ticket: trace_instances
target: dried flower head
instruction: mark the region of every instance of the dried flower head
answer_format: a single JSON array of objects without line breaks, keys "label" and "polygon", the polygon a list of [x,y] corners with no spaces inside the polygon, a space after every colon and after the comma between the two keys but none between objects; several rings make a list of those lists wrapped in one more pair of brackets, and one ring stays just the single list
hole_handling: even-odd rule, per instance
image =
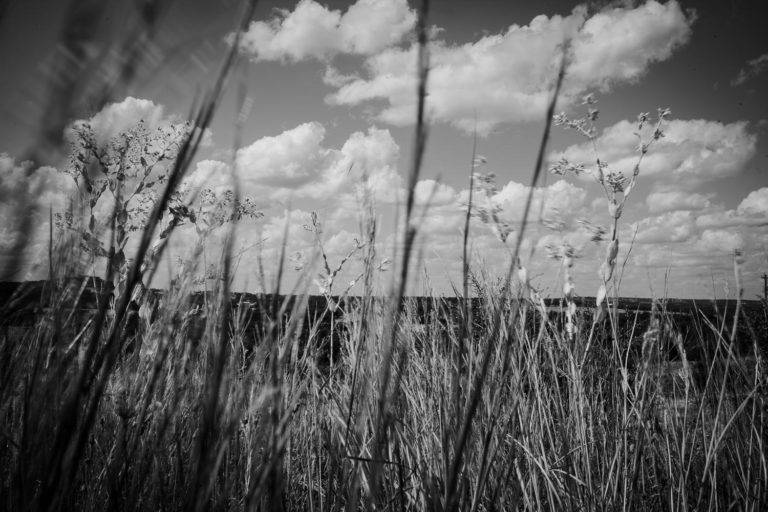
[{"label": "dried flower head", "polygon": [[645,112],[638,114],[637,119],[638,126],[638,130],[642,130],[642,129],[647,122],[649,122],[650,118],[650,113],[646,112]]},{"label": "dried flower head", "polygon": [[602,242],[605,238],[607,234],[607,230],[604,226],[597,225],[584,218],[578,219],[578,222],[587,231],[591,234],[590,240],[597,243]]},{"label": "dried flower head", "polygon": [[544,246],[546,252],[549,258],[557,261],[564,260],[570,260],[568,266],[572,265],[572,260],[579,257],[577,250],[568,241],[563,241],[560,245],[548,244]]},{"label": "dried flower head", "polygon": [[616,171],[609,171],[605,176],[605,181],[610,188],[615,192],[623,192],[627,181],[627,177],[623,173]]},{"label": "dried flower head", "polygon": [[570,173],[577,175],[586,172],[586,168],[584,164],[573,164],[565,158],[563,156],[557,163],[553,164],[549,167],[549,171],[554,174],[564,176]]},{"label": "dried flower head", "polygon": [[547,228],[551,230],[561,232],[567,227],[567,223],[563,219],[561,213],[557,208],[553,208],[547,217],[542,219],[542,224]]},{"label": "dried flower head", "polygon": [[302,251],[296,251],[289,257],[289,261],[293,264],[294,271],[299,271],[303,270],[306,264],[305,256]]},{"label": "dried flower head", "polygon": [[487,164],[488,161],[486,157],[481,155],[478,155],[474,158],[473,163],[473,168],[477,168]]}]

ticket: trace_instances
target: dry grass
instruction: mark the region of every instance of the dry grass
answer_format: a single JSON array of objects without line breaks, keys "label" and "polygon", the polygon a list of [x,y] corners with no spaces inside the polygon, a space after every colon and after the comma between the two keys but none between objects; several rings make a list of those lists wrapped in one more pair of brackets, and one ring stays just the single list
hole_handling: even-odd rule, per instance
[{"label": "dry grass", "polygon": [[[730,340],[713,330],[703,337],[715,348],[710,360],[668,362],[668,353],[680,339],[660,313],[640,346],[602,335],[585,354],[585,336],[574,340],[527,301],[499,301],[497,295],[484,296],[480,317],[501,319],[497,336],[487,320],[462,326],[462,317],[439,312],[449,307],[435,298],[435,313],[426,322],[407,306],[397,329],[389,389],[381,389],[380,371],[388,356],[388,302],[367,297],[347,305],[338,358],[332,368],[316,363],[329,340],[315,335],[299,339],[307,301],[297,300],[287,325],[268,329],[249,347],[237,325],[238,310],[226,326],[220,321],[226,300],[208,300],[202,337],[193,336],[189,288],[163,295],[153,324],[142,319],[135,339],[126,339],[99,397],[92,382],[100,376],[95,364],[106,349],[114,317],[107,319],[100,333],[77,334],[76,320],[57,319],[56,307],[41,316],[35,329],[2,337],[2,492],[4,510],[72,509],[176,509],[247,510],[265,508],[316,510],[389,508],[414,510],[561,509],[761,509],[767,500],[765,374],[759,352],[751,361],[732,356]],[[489,358],[460,459],[456,456],[458,432],[464,425],[487,353]],[[387,396],[387,429],[383,436],[377,432],[381,397]],[[462,369],[455,368],[452,357],[464,331]],[[52,287],[54,301],[72,290]],[[71,395],[78,397],[75,415],[69,416]],[[86,421],[91,406],[95,408],[93,422]],[[446,482],[457,481],[452,493]]]}]

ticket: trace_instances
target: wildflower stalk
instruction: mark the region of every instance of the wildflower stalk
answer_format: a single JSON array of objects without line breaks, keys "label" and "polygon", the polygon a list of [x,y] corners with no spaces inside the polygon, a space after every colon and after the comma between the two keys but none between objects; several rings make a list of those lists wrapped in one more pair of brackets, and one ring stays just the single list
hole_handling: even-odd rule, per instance
[{"label": "wildflower stalk", "polygon": [[[633,133],[639,140],[637,150],[639,154],[632,171],[632,175],[628,182],[626,176],[622,172],[610,170],[608,163],[601,159],[597,145],[597,130],[595,123],[600,113],[595,107],[597,100],[590,94],[583,98],[582,105],[586,106],[587,112],[584,117],[570,118],[564,113],[557,114],[554,118],[554,124],[569,129],[575,129],[589,141],[595,160],[595,167],[592,173],[601,188],[608,203],[608,214],[610,221],[610,237],[598,273],[602,282],[597,292],[596,299],[597,314],[593,317],[595,324],[604,318],[607,310],[605,301],[607,296],[609,284],[614,279],[619,249],[619,241],[618,224],[624,209],[625,203],[636,184],[644,158],[653,144],[665,136],[661,126],[672,112],[667,108],[659,108],[653,129],[648,139],[643,139],[642,132],[650,121],[650,113],[639,113],[637,120],[637,131]],[[550,171],[558,175],[579,174],[587,170],[583,164],[575,164],[564,158],[550,167]],[[615,339],[617,335],[614,321],[616,316],[614,311],[611,321]],[[587,345],[591,345],[591,339],[595,329],[593,325]],[[614,288],[617,295],[619,291]]]}]

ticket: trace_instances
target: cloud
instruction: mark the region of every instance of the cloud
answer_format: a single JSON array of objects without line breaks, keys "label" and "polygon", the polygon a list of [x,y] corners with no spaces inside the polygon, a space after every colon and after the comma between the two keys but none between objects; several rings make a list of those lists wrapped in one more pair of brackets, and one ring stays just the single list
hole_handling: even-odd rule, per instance
[{"label": "cloud", "polygon": [[706,212],[698,216],[696,220],[696,224],[698,228],[703,229],[715,228],[719,229],[728,228],[746,228],[751,227],[756,228],[768,226],[768,187],[764,187],[749,193],[745,199],[743,199],[736,209],[725,210],[721,209]]},{"label": "cloud", "polygon": [[[483,240],[488,237],[487,243],[497,248],[502,238],[501,230],[512,230],[506,234],[506,246],[513,246],[515,242],[516,232],[523,217],[525,204],[531,187],[514,181],[509,181],[490,197],[485,190],[475,189],[473,197],[473,210],[477,215],[473,216],[471,227],[472,236]],[[565,227],[572,227],[575,219],[588,216],[588,208],[585,204],[588,191],[562,180],[548,186],[535,188],[529,214],[529,234],[541,229],[537,222],[541,211],[544,219],[556,219],[562,221]],[[465,211],[469,196],[468,188],[455,193],[452,204],[446,201],[443,207],[439,205],[430,209],[427,218],[427,230],[440,234],[458,234],[463,230]],[[495,209],[497,221],[487,216],[483,218],[479,214],[488,214]],[[444,196],[448,199],[449,193]]]},{"label": "cloud", "polygon": [[430,179],[418,181],[414,190],[415,200],[416,204],[435,206],[456,205],[458,195],[454,188]]},{"label": "cloud", "polygon": [[768,188],[762,188],[752,192],[734,209],[725,210],[720,205],[711,205],[696,213],[689,210],[668,211],[658,216],[646,218],[622,231],[622,240],[628,240],[634,228],[638,228],[636,243],[627,268],[633,280],[642,279],[644,271],[650,279],[655,269],[675,269],[671,275],[664,271],[664,286],[668,282],[671,290],[691,296],[712,297],[712,289],[703,286],[715,279],[719,282],[733,278],[733,253],[738,249],[742,255],[742,284],[749,289],[757,281],[765,259],[765,249],[768,238],[768,214],[765,200]]},{"label": "cloud", "polygon": [[606,89],[614,83],[635,80],[644,74],[651,63],[668,59],[676,48],[687,42],[691,34],[691,26],[695,19],[695,14],[685,14],[678,3],[674,1],[662,4],[652,0],[637,8],[620,7],[604,10],[587,19],[574,39],[571,62],[568,71],[570,87],[575,81],[582,90],[594,86]]},{"label": "cloud", "polygon": [[768,217],[764,216],[759,216],[755,217],[745,215],[734,210],[723,210],[699,215],[696,220],[696,224],[698,228],[721,228],[742,227],[753,226],[757,227],[764,226],[768,226]]},{"label": "cloud", "polygon": [[[0,262],[11,256],[10,251],[14,249],[24,217],[31,216],[30,233],[26,233],[28,245],[26,249],[28,253],[39,253],[48,240],[48,227],[49,211],[60,214],[67,208],[70,198],[75,191],[75,183],[70,177],[52,167],[45,166],[35,168],[31,162],[17,163],[13,157],[5,153],[0,153],[0,227]],[[31,256],[26,262],[38,259]]]},{"label": "cloud", "polygon": [[768,217],[768,187],[763,187],[750,193],[738,206],[737,210],[740,214],[753,215]]},{"label": "cloud", "polygon": [[732,261],[731,256],[736,249],[744,251],[744,256],[751,266],[759,258],[760,248],[755,242],[756,238],[753,233],[737,232],[727,229],[706,229],[695,233],[686,240],[681,242],[668,242],[660,241],[653,243],[636,245],[633,249],[629,265],[630,271],[634,268],[676,268],[681,269],[688,274],[708,274],[715,271],[726,270],[732,270]]},{"label": "cloud", "polygon": [[[12,241],[18,238],[18,231],[22,217],[33,215],[34,232],[27,233],[30,251],[48,238],[48,216],[49,208],[55,213],[63,213],[72,201],[78,211],[77,185],[71,175],[52,167],[33,167],[30,162],[16,163],[12,156],[3,153],[0,157],[0,223],[4,226],[1,245],[6,248],[13,247]],[[89,119],[74,121],[69,128],[84,123],[89,123],[98,145],[103,145],[110,139],[143,121],[149,130],[169,126],[176,120],[165,113],[164,107],[149,100],[128,97],[119,102],[108,104]],[[96,204],[91,206],[97,221],[102,222],[108,219],[114,199],[106,190]],[[73,132],[69,131],[67,137],[73,137]]]},{"label": "cloud", "polygon": [[[696,120],[672,120],[662,128],[665,136],[651,146],[641,165],[640,179],[651,178],[658,188],[665,190],[687,190],[703,183],[736,175],[741,172],[748,161],[756,154],[757,136],[747,131],[747,123],[743,121],[725,124],[716,121]],[[619,171],[630,176],[638,159],[638,139],[634,134],[637,130],[636,123],[623,120],[603,130],[596,142],[600,159],[608,164],[611,170]],[[550,155],[550,162],[565,158],[575,164],[583,164],[594,173],[593,164],[595,158],[591,143],[583,142],[569,147],[561,152],[555,152]]]},{"label": "cloud", "polygon": [[[266,202],[270,200],[284,202],[290,199],[325,199],[334,198],[334,205],[339,206],[354,201],[355,194],[367,186],[372,190],[377,201],[392,202],[400,198],[401,181],[397,171],[399,148],[389,131],[371,127],[366,133],[358,132],[352,133],[339,150],[323,146],[325,127],[317,122],[308,122],[276,135],[264,137],[239,150],[236,156],[237,170],[242,193]],[[188,179],[189,184],[210,187],[230,187],[230,167],[226,164],[212,159],[199,163]]]},{"label": "cloud", "polygon": [[669,192],[656,192],[649,194],[646,198],[646,205],[650,213],[662,213],[677,210],[702,210],[710,207],[713,194],[709,194],[705,195],[696,193],[690,193],[682,191],[673,191]]},{"label": "cloud", "polygon": [[[585,9],[580,7],[567,16],[537,16],[526,26],[512,25],[503,33],[485,36],[474,42],[456,46],[436,39],[431,48],[427,106],[432,120],[451,124],[469,132],[474,129],[476,115],[478,131],[486,133],[499,123],[537,121],[542,118],[549,100],[561,55],[561,45],[566,37],[573,35],[568,75],[561,104],[567,104],[589,88],[609,89],[613,84],[635,80],[644,74],[651,63],[669,58],[673,51],[690,37],[693,16],[687,16],[676,1],[663,4],[650,1],[636,8],[620,7],[607,10],[588,18]],[[382,100],[387,104],[377,115],[378,119],[398,126],[413,123],[415,108],[415,72],[417,48],[412,44],[408,49],[390,48],[368,58],[365,63],[367,77],[342,77],[337,73],[329,73],[326,83],[339,89],[327,97],[327,102],[336,105],[353,105]]]},{"label": "cloud", "polygon": [[[6,153],[0,153],[0,204],[5,209],[12,210],[20,203],[33,200],[38,208],[48,210],[49,206],[56,211],[60,211],[66,208],[70,194],[75,190],[73,180],[63,173],[52,167],[48,166],[33,168],[31,162],[16,163],[14,158]],[[35,191],[34,197],[28,195]]]},{"label": "cloud", "polygon": [[[179,128],[184,121],[176,115],[170,115],[166,113],[164,106],[147,99],[142,99],[129,96],[119,102],[107,104],[97,113],[88,119],[77,120],[71,125],[75,126],[85,123],[90,125],[98,144],[104,145],[112,138],[137,126],[142,121],[146,129],[152,131],[162,128],[168,128],[175,124]],[[210,128],[205,128],[199,147],[208,148],[214,146],[213,133]]]},{"label": "cloud", "polygon": [[313,122],[303,124],[272,137],[264,137],[237,152],[237,164],[246,182],[252,182],[271,187],[297,188],[310,182],[316,181],[321,170],[328,167],[332,156],[330,151],[319,146],[325,136],[325,128],[319,123]]},{"label": "cloud", "polygon": [[[563,179],[558,181],[546,187],[537,187],[534,192],[530,213],[533,218],[537,217],[540,210],[544,205],[544,215],[556,213],[572,217],[581,210],[584,205],[587,194],[586,190],[569,183]],[[509,216],[513,220],[518,221],[522,219],[525,204],[530,191],[530,187],[510,180],[492,199],[503,208],[503,213]]]},{"label": "cloud", "polygon": [[748,61],[745,67],[741,69],[736,77],[731,82],[731,86],[736,87],[753,78],[761,74],[768,66],[768,53],[765,53],[754,59]]},{"label": "cloud", "polygon": [[415,12],[409,8],[407,0],[359,0],[350,6],[345,13],[330,9],[313,0],[301,0],[292,11],[280,9],[270,21],[253,21],[241,37],[240,50],[256,61],[299,61],[309,59],[326,60],[340,53],[370,55],[399,42],[412,30],[416,19]]},{"label": "cloud", "polygon": [[120,102],[108,104],[99,112],[86,121],[90,124],[99,143],[103,143],[115,136],[135,126],[143,120],[147,128],[151,130],[169,122],[165,114],[164,107],[146,99],[139,99],[132,97],[128,97]]},{"label": "cloud", "polygon": [[[726,237],[725,233],[738,234],[741,241],[747,233],[762,232],[761,228],[768,226],[768,186],[751,192],[739,205],[736,209],[726,210],[719,206],[702,205],[709,202],[709,198],[696,194],[688,194],[676,192],[651,194],[651,205],[658,205],[657,209],[674,204],[683,204],[681,209],[666,211],[661,215],[645,218],[632,225],[630,232],[637,228],[636,242],[650,244],[687,242],[699,238],[698,244],[699,248],[714,247],[714,241],[718,237],[727,242],[724,246],[728,250],[732,250],[736,245],[733,237]],[[690,208],[689,204],[697,204],[697,208]],[[696,214],[691,210],[703,210]],[[649,206],[649,210],[655,209]]]},{"label": "cloud", "polygon": [[744,241],[742,235],[729,230],[706,230],[700,234],[699,240],[697,240],[695,248],[701,252],[710,253],[729,253],[744,246]]},{"label": "cloud", "polygon": [[694,217],[690,211],[672,211],[662,215],[643,219],[633,226],[633,230],[637,228],[637,234],[635,240],[638,243],[647,243],[651,244],[684,242],[690,239],[696,232]]},{"label": "cloud", "polygon": [[232,188],[232,179],[231,167],[224,162],[213,160],[204,160],[197,163],[195,169],[186,176],[184,180],[185,185],[193,190],[204,188],[209,188],[215,191],[220,190],[227,190]]}]

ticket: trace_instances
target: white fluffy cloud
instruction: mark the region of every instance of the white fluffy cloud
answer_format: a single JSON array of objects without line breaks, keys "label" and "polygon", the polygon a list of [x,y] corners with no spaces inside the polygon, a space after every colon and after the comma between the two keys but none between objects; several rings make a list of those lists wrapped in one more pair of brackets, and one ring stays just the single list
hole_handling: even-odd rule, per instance
[{"label": "white fluffy cloud", "polygon": [[728,228],[740,228],[753,227],[758,228],[768,226],[768,187],[764,187],[757,190],[753,191],[739,204],[737,208],[728,210],[718,209],[711,211],[699,216],[696,220],[697,226],[702,229],[706,229],[715,228],[719,229]]},{"label": "white fluffy cloud", "polygon": [[[35,167],[29,162],[16,163],[13,157],[6,154],[0,154],[0,222],[4,227],[1,245],[6,248],[13,247],[12,240],[17,239],[19,222],[22,216],[34,215],[33,222],[34,232],[28,233],[32,244],[40,245],[40,239],[48,240],[48,213],[50,208],[54,214],[63,213],[68,207],[71,200],[76,202],[77,186],[71,176],[53,167]],[[137,125],[142,120],[150,130],[176,122],[176,118],[166,115],[163,107],[149,100],[128,97],[121,101],[105,105],[98,113],[86,120],[77,120],[72,124],[89,123],[96,139],[97,144],[104,144],[111,138]],[[107,218],[111,209],[112,199],[107,191],[94,207],[95,215],[101,219]]]},{"label": "white fluffy cloud", "polygon": [[734,210],[719,210],[703,214],[697,217],[696,222],[697,227],[702,229],[709,228],[724,228],[748,226],[760,227],[761,226],[768,226],[768,217],[764,216],[757,216],[745,215]]},{"label": "white fluffy cloud", "polygon": [[301,0],[292,11],[278,10],[277,15],[268,21],[253,21],[241,38],[240,49],[257,61],[289,60],[294,62],[312,58],[317,59],[326,59],[340,53],[370,55],[399,42],[412,30],[416,19],[414,11],[410,9],[406,0],[358,0],[342,14],[340,10],[331,10],[313,0]]},{"label": "white fluffy cloud", "polygon": [[695,15],[686,14],[675,0],[664,4],[651,0],[638,7],[617,7],[601,11],[585,21],[583,26],[574,39],[572,61],[568,70],[571,87],[574,81],[583,89],[593,86],[608,87],[614,82],[635,80],[643,74],[652,62],[667,60],[676,48],[688,41]]},{"label": "white fluffy cloud", "polygon": [[278,135],[265,137],[238,151],[237,156],[237,164],[243,178],[248,182],[256,182],[262,185],[273,187],[297,188],[318,179],[318,173],[327,168],[333,156],[330,150],[322,148],[320,144],[325,136],[325,128],[319,123],[306,123]]},{"label": "white fluffy cloud", "polygon": [[[716,121],[696,120],[671,120],[663,129],[665,136],[652,145],[641,165],[641,179],[650,178],[656,182],[656,187],[667,190],[687,190],[702,183],[733,176],[739,173],[756,152],[757,136],[748,132],[746,121],[724,124]],[[634,134],[637,130],[636,123],[624,120],[604,129],[596,142],[601,160],[608,163],[610,168],[630,176],[638,159],[638,139]],[[563,157],[576,164],[583,164],[592,169],[595,158],[591,143],[586,142],[573,145],[561,152],[550,154],[550,161],[556,161]]]},{"label": "white fluffy cloud", "polygon": [[[711,206],[701,207],[703,211],[697,214],[692,211],[699,208],[683,208],[664,212],[662,215],[644,218],[632,226],[630,232],[637,228],[636,242],[651,244],[679,243],[695,241],[696,246],[702,251],[731,251],[735,248],[740,247],[750,234],[763,232],[768,225],[768,188],[763,187],[750,193],[739,205],[736,209],[726,210],[719,206]],[[663,206],[671,203],[684,204],[691,199],[687,195],[674,193],[657,194],[663,198],[657,203]],[[692,202],[701,202],[699,198]],[[718,240],[722,242],[719,247]]]},{"label": "white fluffy cloud", "polygon": [[635,225],[637,229],[636,242],[653,244],[664,243],[673,243],[684,242],[690,239],[696,232],[695,219],[691,212],[687,211],[672,211],[659,216],[646,218],[642,220]]},{"label": "white fluffy cloud", "polygon": [[120,102],[108,104],[92,117],[88,121],[97,137],[98,141],[103,142],[135,126],[143,120],[148,129],[155,129],[167,120],[163,106],[146,99],[139,99],[132,97],[128,97]]},{"label": "white fluffy cloud", "polygon": [[684,276],[709,276],[724,270],[730,274],[733,268],[732,255],[736,249],[742,250],[749,267],[757,260],[757,248],[751,235],[722,229],[707,229],[693,235],[684,242],[645,244],[636,245],[633,249],[628,268],[630,272],[639,277],[643,272],[637,273],[638,269],[667,268],[677,269],[674,275],[679,279]]},{"label": "white fluffy cloud", "polygon": [[[397,199],[401,181],[396,168],[399,155],[399,147],[388,130],[383,130],[372,127],[366,133],[356,132],[351,135],[339,150],[323,146],[326,131],[322,124],[315,122],[308,122],[274,136],[264,137],[239,150],[236,157],[238,177],[243,193],[263,202],[271,200],[284,201],[291,199],[333,199],[337,205],[353,198],[354,193],[364,186],[370,187],[378,201],[393,201]],[[189,182],[197,186],[217,187],[230,185],[230,167],[222,162],[208,160],[200,163],[189,178]]]},{"label": "white fluffy cloud", "polygon": [[743,248],[744,242],[742,235],[730,230],[706,230],[701,233],[699,240],[696,243],[696,247],[699,251],[707,253],[730,253],[737,249]]},{"label": "white fluffy cloud", "polygon": [[669,192],[653,192],[646,197],[646,206],[651,213],[661,213],[678,210],[701,210],[711,207],[712,194],[705,195],[696,193],[690,193],[682,191],[671,191]]},{"label": "white fluffy cloud", "polygon": [[[748,288],[758,281],[758,277],[763,270],[766,242],[768,238],[768,216],[766,198],[768,188],[761,188],[750,193],[737,208],[726,210],[720,205],[711,205],[698,212],[687,210],[668,211],[658,216],[646,218],[622,230],[622,239],[624,243],[632,237],[634,228],[638,228],[636,242],[627,269],[634,279],[643,279],[643,275],[660,277],[656,270],[663,270],[664,284],[668,281],[672,289],[684,289],[686,295],[693,294],[705,297],[713,297],[712,281],[717,280],[719,289],[725,282],[733,279],[733,251],[740,250],[742,257],[742,284]],[[728,293],[735,293],[734,288]]]},{"label": "white fluffy cloud", "polygon": [[32,219],[26,234],[28,259],[24,263],[37,261],[37,257],[30,255],[39,253],[48,242],[48,224],[49,212],[60,213],[66,209],[71,195],[75,190],[74,180],[52,167],[33,167],[31,162],[16,163],[15,159],[6,153],[0,153],[0,227],[0,273],[8,269],[3,268],[4,260],[9,257],[19,236],[23,218]]},{"label": "white fluffy cloud", "polygon": [[[72,124],[89,123],[96,138],[97,143],[104,144],[117,135],[137,126],[142,121],[148,130],[153,130],[183,123],[183,119],[175,115],[168,114],[165,110],[164,106],[147,99],[136,98],[129,96],[121,101],[107,104],[97,113],[87,120],[77,120]],[[200,147],[211,147],[213,143],[213,134],[210,128],[206,128],[200,143]]]},{"label": "white fluffy cloud", "polygon": [[[33,168],[31,162],[17,164],[14,158],[5,153],[0,153],[0,205],[10,213],[18,203],[25,200],[25,195],[35,193],[34,198],[30,195],[26,200],[33,200],[38,207],[47,211],[49,207],[56,211],[60,211],[67,207],[69,196],[75,189],[73,180],[53,167],[46,167]],[[15,212],[21,214],[24,212]]]},{"label": "white fluffy cloud", "polygon": [[434,206],[455,205],[458,197],[456,190],[449,186],[430,179],[418,181],[414,190],[415,202],[418,204]]},{"label": "white fluffy cloud", "polygon": [[751,215],[755,215],[764,217],[768,217],[768,187],[763,187],[750,193],[738,206],[737,211],[742,214]]},{"label": "white fluffy cloud", "polygon": [[[535,218],[544,205],[544,216],[557,212],[567,217],[574,217],[584,205],[587,194],[586,190],[569,183],[563,179],[558,181],[546,187],[537,187],[534,193],[530,211],[530,215]],[[516,222],[522,219],[525,204],[530,191],[530,187],[510,180],[492,199],[503,208],[503,212]]]},{"label": "white fluffy cloud", "polygon": [[[598,87],[605,89],[616,83],[635,80],[643,74],[652,62],[667,59],[674,49],[687,41],[691,31],[692,16],[686,16],[676,1],[663,4],[651,0],[638,8],[616,7],[587,18],[585,9],[577,8],[568,16],[537,16],[526,26],[513,25],[504,33],[485,36],[475,42],[454,46],[439,40],[432,44],[430,67],[428,109],[433,120],[452,124],[470,132],[474,128],[476,114],[478,131],[485,132],[502,122],[522,122],[541,119],[546,109],[561,53],[561,45],[566,37],[572,36],[570,67],[562,103],[566,103],[589,88]],[[415,83],[416,49],[413,45],[407,49],[389,48],[366,60],[367,77],[339,77],[333,73],[327,83],[340,88],[326,99],[332,104],[354,105],[383,99],[388,105],[378,113],[379,120],[398,125],[413,123],[415,108]]]}]

